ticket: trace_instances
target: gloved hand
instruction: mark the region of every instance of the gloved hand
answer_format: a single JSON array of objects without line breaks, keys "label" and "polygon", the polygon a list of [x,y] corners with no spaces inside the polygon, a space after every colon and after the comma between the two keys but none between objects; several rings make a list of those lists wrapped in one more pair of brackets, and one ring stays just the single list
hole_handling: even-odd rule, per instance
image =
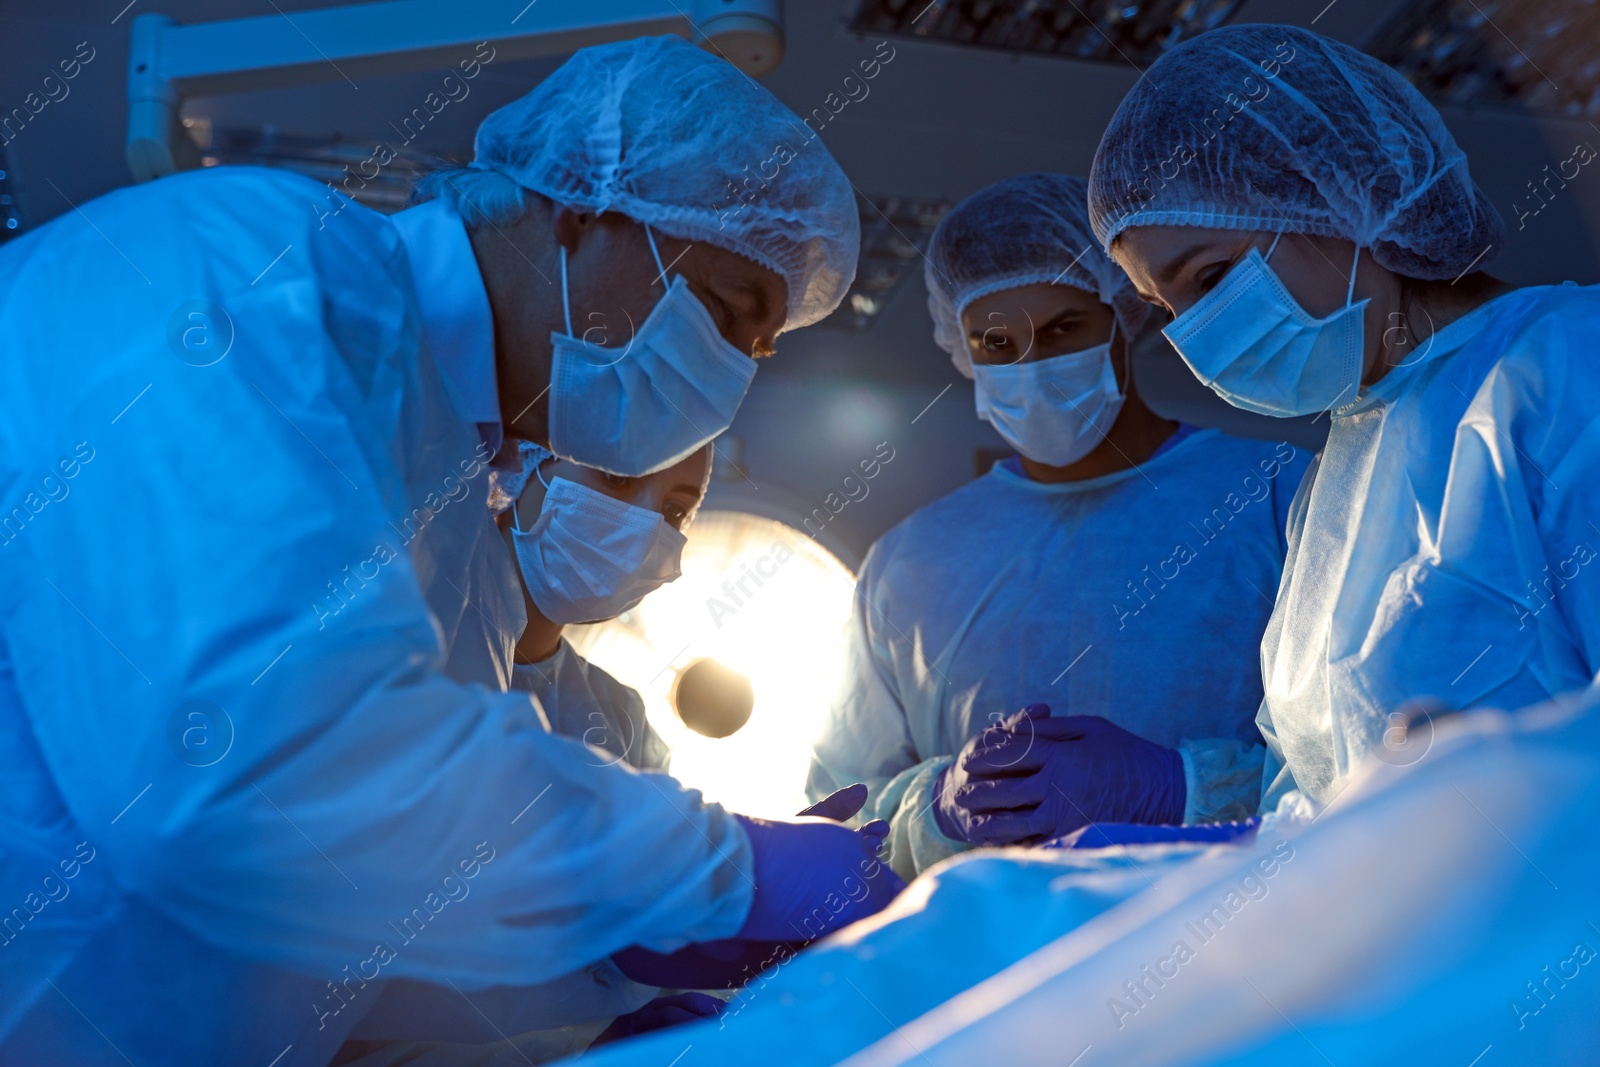
[{"label": "gloved hand", "polygon": [[935,815],[946,835],[978,844],[1012,844],[1058,837],[1093,822],[1181,824],[1187,798],[1182,759],[1176,751],[1154,744],[1098,716],[1050,717],[1048,705],[1035,704],[972,739],[938,782]]},{"label": "gloved hand", "polygon": [[[796,937],[780,941],[733,938],[692,944],[672,953],[659,953],[637,947],[628,948],[613,955],[612,959],[625,976],[636,982],[663,987],[696,989],[735,988],[745,984],[764,971],[785,961],[804,947],[805,939]],[[868,786],[858,783],[839,790],[799,813],[799,817],[817,817],[842,822],[858,814],[868,795]],[[879,821],[870,825],[880,840],[887,825]]]},{"label": "gloved hand", "polygon": [[813,818],[802,821],[770,821],[736,814],[752,844],[754,890],[750,912],[737,937],[752,940],[779,941],[812,941],[881,910],[906,886],[877,856],[889,831],[888,823],[878,819],[856,830]]},{"label": "gloved hand", "polygon": [[1248,843],[1253,840],[1261,820],[1257,816],[1244,821],[1190,825],[1147,825],[1124,823],[1094,823],[1061,837],[1043,843],[1041,847],[1072,849],[1094,849],[1133,844],[1184,843]]},{"label": "gloved hand", "polygon": [[860,812],[868,796],[868,787],[860,782],[836,791],[815,804],[804,809],[797,814],[801,817],[815,816],[838,822],[845,822]]},{"label": "gloved hand", "polygon": [[1002,843],[985,840],[981,832],[982,823],[989,817],[965,806],[961,799],[967,785],[1010,774],[1024,774],[1007,765],[1006,760],[1020,760],[1027,750],[1012,743],[1019,738],[1031,738],[1032,724],[1036,718],[1050,716],[1049,706],[1042,704],[1033,704],[969,739],[949,767],[942,772],[934,784],[933,814],[940,830],[947,838],[972,843]]},{"label": "gloved hand", "polygon": [[703,993],[686,992],[653,1000],[635,1011],[618,1017],[596,1037],[589,1047],[593,1048],[630,1037],[678,1025],[717,1017],[725,1009],[725,1002]]}]

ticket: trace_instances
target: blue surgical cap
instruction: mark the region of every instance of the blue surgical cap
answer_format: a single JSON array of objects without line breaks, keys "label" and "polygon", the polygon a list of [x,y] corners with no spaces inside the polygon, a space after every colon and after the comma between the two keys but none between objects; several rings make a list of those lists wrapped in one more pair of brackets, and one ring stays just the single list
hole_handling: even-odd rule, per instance
[{"label": "blue surgical cap", "polygon": [[770,93],[729,63],[675,37],[649,37],[580,50],[532,91],[486,117],[476,133],[474,166],[494,170],[561,204],[596,212],[615,211],[681,239],[703,242],[738,253],[773,270],[788,283],[788,330],[814,323],[837,307],[854,277],[859,247],[859,214],[852,185],[817,136]]},{"label": "blue surgical cap", "polygon": [[1397,72],[1376,59],[1307,30],[1279,25],[1239,25],[1209,31],[1163,54],[1123,100],[1101,140],[1089,178],[1089,212],[1096,234],[1105,248],[1125,229],[1148,224],[1315,234],[1353,240],[1389,271],[1417,279],[1453,279],[1506,240],[1504,221],[1469,176],[1467,161],[1433,106]]},{"label": "blue surgical cap", "polygon": [[1140,300],[1122,269],[1100,248],[1088,223],[1085,179],[1049,173],[1032,173],[1015,176],[984,188],[956,205],[940,222],[930,243],[925,272],[935,342],[951,355],[953,363],[966,378],[974,377],[961,315],[972,301],[994,292],[1042,282],[1072,286],[1092,294],[1113,310],[1126,337],[1136,335],[1148,316],[1149,306]]}]

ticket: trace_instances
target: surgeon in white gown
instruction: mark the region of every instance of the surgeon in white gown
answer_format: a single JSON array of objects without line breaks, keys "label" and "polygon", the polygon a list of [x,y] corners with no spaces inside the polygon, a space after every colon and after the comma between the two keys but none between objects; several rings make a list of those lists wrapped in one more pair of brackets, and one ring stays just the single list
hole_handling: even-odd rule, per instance
[{"label": "surgeon in white gown", "polygon": [[[725,426],[777,331],[816,321],[839,301],[854,271],[857,214],[850,184],[819,145],[791,163],[760,202],[715,215],[729,168],[766,152],[794,116],[723,61],[670,37],[589,49],[479,129],[477,170],[458,175],[461,196],[388,219],[284,172],[225,168],[173,176],[94,201],[0,248],[0,391],[12,404],[0,427],[0,953],[0,1061],[79,1064],[325,1064],[392,977],[458,990],[529,989],[496,1024],[512,1032],[550,1024],[537,990],[584,971],[604,997],[609,955],[631,944],[667,950],[748,929],[768,900],[750,868],[756,829],[663,778],[596,761],[590,748],[550,733],[535,700],[503,689],[522,615],[515,571],[485,506],[487,470],[506,430],[637,473],[671,464]],[[627,361],[583,358],[562,311],[647,320],[661,306],[674,346],[642,332]],[[667,418],[626,377],[648,361],[673,361],[698,428]],[[820,870],[852,871],[870,846],[840,827],[808,822],[791,832],[822,846]]]},{"label": "surgeon in white gown", "polygon": [[[1238,407],[1280,416],[1329,412],[1328,440],[1294,505],[1285,578],[1261,651],[1266,693],[1259,720],[1269,748],[1263,805],[1296,788],[1320,803],[1332,798],[1365,751],[1387,752],[1401,718],[1421,708],[1520,707],[1595,684],[1600,654],[1600,382],[1590,366],[1600,319],[1600,289],[1569,284],[1515,288],[1481,270],[1507,238],[1501,217],[1470,178],[1467,161],[1432,106],[1401,76],[1377,60],[1308,31],[1278,26],[1236,26],[1210,32],[1166,54],[1120,106],[1099,147],[1090,182],[1090,208],[1097,235],[1146,296],[1177,316],[1166,334],[1197,375]],[[1242,78],[1256,86],[1225,127],[1168,180],[1158,161]]]}]

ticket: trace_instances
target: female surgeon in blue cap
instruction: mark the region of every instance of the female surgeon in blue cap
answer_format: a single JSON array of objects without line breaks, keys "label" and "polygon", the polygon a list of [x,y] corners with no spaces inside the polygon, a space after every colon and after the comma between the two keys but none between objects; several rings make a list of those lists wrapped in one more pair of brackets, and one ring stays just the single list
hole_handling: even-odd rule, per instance
[{"label": "female surgeon in blue cap", "polygon": [[872,547],[860,577],[844,684],[815,747],[809,787],[815,798],[856,780],[872,785],[869,816],[890,819],[895,869],[906,875],[974,844],[1005,844],[1051,838],[1095,821],[1171,824],[1241,819],[1257,809],[1262,751],[1254,720],[1260,697],[1257,649],[1281,572],[1285,512],[1308,458],[1287,444],[1246,440],[1168,421],[1142,402],[1130,368],[1129,345],[1148,315],[1120,268],[1099,249],[1088,227],[1083,179],[1030,173],[987,187],[955,207],[934,233],[926,275],[936,340],[974,385],[976,409],[1018,452],[982,477],[910,516]]},{"label": "female surgeon in blue cap", "polygon": [[1588,569],[1600,540],[1600,388],[1589,364],[1600,322],[1600,290],[1572,285],[1515,288],[1479,270],[1507,242],[1505,224],[1470,177],[1466,158],[1431,105],[1395,71],[1369,56],[1301,29],[1240,25],[1209,32],[1165,54],[1122,103],[1100,144],[1090,180],[1090,211],[1096,234],[1146,298],[1175,316],[1165,333],[1199,378],[1235,406],[1280,417],[1329,412],[1330,437],[1293,505],[1285,576],[1262,649],[1265,695],[1259,721],[1269,749],[1266,804],[1293,788],[1323,803],[1339,793],[1348,772],[1370,751],[1390,762],[1420,758],[1427,739],[1401,729],[1403,705],[1524,707],[1564,691],[1592,687],[1600,661],[1600,584]]}]

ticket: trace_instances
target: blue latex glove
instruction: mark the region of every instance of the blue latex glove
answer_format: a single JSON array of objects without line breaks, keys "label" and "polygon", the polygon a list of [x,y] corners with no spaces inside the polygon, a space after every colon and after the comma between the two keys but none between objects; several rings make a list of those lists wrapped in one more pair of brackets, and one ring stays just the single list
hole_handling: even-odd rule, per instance
[{"label": "blue latex glove", "polygon": [[1133,844],[1182,843],[1248,843],[1253,840],[1260,823],[1259,816],[1244,821],[1190,825],[1149,825],[1125,823],[1093,823],[1069,834],[1044,843],[1042,847],[1074,849],[1093,849]]},{"label": "blue latex glove", "polygon": [[616,1041],[686,1023],[717,1017],[725,1009],[725,1003],[717,998],[698,992],[687,992],[655,999],[633,1012],[617,1017],[588,1047],[593,1048]]},{"label": "blue latex glove", "polygon": [[945,814],[970,843],[996,845],[1037,841],[1062,836],[1093,822],[1181,824],[1187,798],[1182,759],[1176,751],[1150,742],[1098,716],[1050,717],[1048,706],[1035,704],[970,740],[956,763],[941,776],[935,817]]},{"label": "blue latex glove", "polygon": [[845,822],[860,812],[868,796],[868,787],[860,782],[836,791],[820,801],[800,811],[798,815],[802,817],[812,816],[829,819],[836,822]]},{"label": "blue latex glove", "polygon": [[746,830],[752,847],[754,889],[751,910],[737,938],[762,941],[812,941],[881,910],[906,886],[878,857],[890,827],[880,819],[854,830],[824,820],[772,821],[736,815]]},{"label": "blue latex glove", "polygon": [[[745,984],[764,971],[785,961],[804,947],[805,939],[797,937],[782,941],[754,940],[735,938],[692,944],[675,952],[663,954],[633,946],[613,955],[613,960],[626,977],[642,984],[664,987],[698,989],[735,988]],[[857,815],[867,799],[868,787],[858,783],[839,790],[799,813],[800,817],[816,817],[841,822]],[[880,842],[888,827],[880,821],[869,825]]]},{"label": "blue latex glove", "polygon": [[991,749],[1009,752],[1012,758],[1020,760],[1026,749],[1008,746],[1012,738],[1030,736],[1031,727],[1036,718],[1050,716],[1049,706],[1034,703],[968,740],[949,767],[943,771],[935,782],[933,812],[938,827],[945,836],[954,840],[979,843],[977,822],[987,817],[965,806],[960,800],[969,784],[1010,771],[991,757]]}]

